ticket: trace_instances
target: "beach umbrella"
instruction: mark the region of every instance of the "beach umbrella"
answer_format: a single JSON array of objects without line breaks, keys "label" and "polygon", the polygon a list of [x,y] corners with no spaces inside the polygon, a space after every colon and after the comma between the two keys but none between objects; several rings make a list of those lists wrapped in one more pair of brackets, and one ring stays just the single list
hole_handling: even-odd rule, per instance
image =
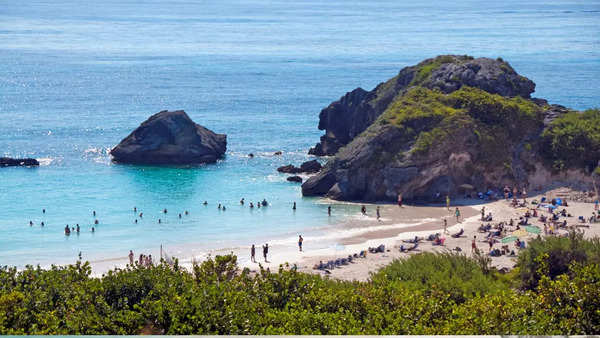
[{"label": "beach umbrella", "polygon": [[513,242],[518,239],[517,238],[516,236],[509,236],[504,238],[500,241],[503,243],[508,243]]},{"label": "beach umbrella", "polygon": [[533,226],[526,226],[524,227],[527,232],[535,234],[539,234],[541,233],[541,229],[537,227]]},{"label": "beach umbrella", "polygon": [[523,237],[528,235],[528,232],[522,229],[518,230],[512,232],[512,236]]}]

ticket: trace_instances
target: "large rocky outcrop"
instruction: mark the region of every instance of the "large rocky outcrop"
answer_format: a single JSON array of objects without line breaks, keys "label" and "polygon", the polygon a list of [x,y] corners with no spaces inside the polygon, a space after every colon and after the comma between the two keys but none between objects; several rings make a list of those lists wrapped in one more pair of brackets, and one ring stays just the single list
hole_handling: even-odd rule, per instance
[{"label": "large rocky outcrop", "polygon": [[138,164],[189,164],[212,163],[223,156],[226,150],[226,134],[217,134],[208,129],[193,122],[183,110],[169,111],[165,110],[153,115],[119,143],[116,147],[111,150],[114,162]]},{"label": "large rocky outcrop", "polygon": [[[447,194],[454,196],[477,191],[486,191],[507,185],[534,188],[557,182],[565,182],[591,187],[591,172],[600,162],[600,135],[596,135],[596,128],[581,127],[600,124],[600,111],[576,112],[559,105],[550,105],[546,100],[529,98],[535,84],[517,74],[502,61],[463,57],[464,63],[438,65],[426,79],[416,82],[388,103],[380,115],[361,133],[340,149],[316,175],[308,179],[302,186],[304,196],[326,195],[331,198],[343,200],[394,201],[400,193],[407,200],[434,200]],[[359,106],[366,107],[366,114],[372,113],[371,106],[363,101]],[[355,109],[354,113],[360,115],[360,109]]]},{"label": "large rocky outcrop", "polygon": [[22,159],[16,158],[0,157],[0,167],[19,166],[39,166],[39,162],[36,159],[32,158],[24,158]]},{"label": "large rocky outcrop", "polygon": [[467,56],[445,55],[426,60],[416,65],[402,69],[397,76],[379,85],[371,91],[358,88],[346,94],[339,100],[331,104],[320,112],[318,129],[326,131],[315,147],[310,149],[309,153],[320,156],[327,155],[333,155],[343,146],[347,144],[375,121],[395,98],[404,94],[409,87],[418,86],[431,89],[437,89],[445,93],[449,93],[465,86],[477,87],[490,93],[499,94],[503,96],[520,96],[528,99],[535,88],[535,84],[530,80],[517,74],[509,64],[501,59],[475,58]]}]

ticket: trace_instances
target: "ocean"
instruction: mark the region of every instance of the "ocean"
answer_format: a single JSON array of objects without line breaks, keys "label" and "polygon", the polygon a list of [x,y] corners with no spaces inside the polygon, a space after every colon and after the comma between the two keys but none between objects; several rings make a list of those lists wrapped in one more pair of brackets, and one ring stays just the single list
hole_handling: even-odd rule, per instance
[{"label": "ocean", "polygon": [[[580,110],[600,105],[600,1],[424,1],[415,3],[402,1],[158,1],[154,0],[124,1],[29,0],[0,2],[0,156],[35,157],[43,163],[39,168],[0,168],[0,265],[73,263],[81,251],[83,259],[95,260],[126,256],[129,251],[157,253],[161,244],[175,256],[190,252],[200,255],[210,249],[242,247],[276,240],[293,242],[298,234],[313,233],[324,238],[304,246],[334,247],[340,244],[327,234],[359,211],[359,205],[334,204],[332,217],[327,215],[328,200],[302,197],[299,185],[287,182],[275,169],[290,162],[297,165],[311,158],[306,151],[319,140],[318,111],[357,86],[368,90],[396,74],[402,68],[439,54],[465,54],[507,59],[518,72],[538,84],[534,96]],[[227,158],[213,165],[190,167],[155,167],[111,164],[108,151],[149,116],[162,110],[184,109],[194,121],[228,137]],[[247,202],[268,199],[270,207],[252,210],[238,203],[242,196]],[[81,234],[63,235],[64,225],[81,225]],[[135,224],[134,206],[145,215]],[[228,206],[226,211],[217,210],[218,203]],[[298,206],[295,212],[290,208],[295,200]],[[274,151],[283,151],[283,156],[273,156]],[[91,233],[95,218],[100,222]]]}]

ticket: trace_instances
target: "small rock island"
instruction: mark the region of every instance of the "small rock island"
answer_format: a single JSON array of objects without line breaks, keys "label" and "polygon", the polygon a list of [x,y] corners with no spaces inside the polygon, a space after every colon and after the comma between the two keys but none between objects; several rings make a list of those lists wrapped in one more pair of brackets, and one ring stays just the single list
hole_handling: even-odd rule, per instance
[{"label": "small rock island", "polygon": [[0,157],[0,167],[19,166],[39,166],[39,162],[36,159],[32,158],[26,158],[20,159],[16,158]]},{"label": "small rock island", "polygon": [[183,110],[171,111],[165,110],[155,114],[145,121],[128,136],[121,141],[118,145],[111,150],[113,161],[118,163],[139,164],[170,165],[213,163],[224,156],[226,149],[226,135],[216,133],[192,121],[190,117]]}]

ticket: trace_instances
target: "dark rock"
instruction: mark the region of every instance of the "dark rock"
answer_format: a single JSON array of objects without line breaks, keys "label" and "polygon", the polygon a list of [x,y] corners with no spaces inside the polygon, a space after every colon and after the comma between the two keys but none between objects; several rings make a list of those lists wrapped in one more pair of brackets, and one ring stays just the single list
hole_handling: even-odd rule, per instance
[{"label": "dark rock", "polygon": [[289,173],[293,174],[302,172],[301,171],[300,168],[293,166],[295,165],[290,164],[288,165],[282,166],[278,168],[277,169],[278,172],[285,173]]},{"label": "dark rock", "polygon": [[283,173],[289,173],[293,174],[302,173],[315,173],[321,170],[322,166],[317,160],[306,161],[306,162],[302,163],[300,167],[297,167],[291,164],[279,167],[276,171]]},{"label": "dark rock", "polygon": [[305,196],[319,196],[327,194],[333,185],[336,184],[336,178],[334,170],[327,170],[320,173],[316,176],[311,177],[306,180],[302,185],[302,194]]},{"label": "dark rock", "polygon": [[322,169],[322,165],[316,160],[313,160],[302,163],[300,167],[300,172],[307,173],[315,173],[321,170]]},{"label": "dark rock", "polygon": [[272,155],[277,156],[282,155],[282,151],[277,151]]},{"label": "dark rock", "polygon": [[299,176],[289,176],[291,177],[287,177],[287,181],[293,182],[302,183],[303,179]]},{"label": "dark rock", "polygon": [[0,167],[17,166],[39,166],[39,163],[36,159],[32,158],[28,158],[20,159],[4,157],[0,157]]},{"label": "dark rock", "polygon": [[165,111],[153,115],[119,143],[116,147],[111,150],[114,162],[138,164],[189,164],[212,163],[223,156],[226,150],[226,134],[217,134],[193,122],[184,111]]},{"label": "dark rock", "polygon": [[488,92],[505,96],[521,96],[528,99],[535,88],[535,84],[530,80],[516,73],[508,63],[500,59],[479,58],[475,59],[468,56],[444,55],[428,59],[414,66],[403,68],[398,75],[369,91],[359,88],[347,93],[337,101],[332,103],[320,112],[318,129],[326,131],[317,145],[309,150],[309,154],[320,156],[333,155],[342,147],[350,142],[376,120],[396,97],[404,94],[407,89],[416,85],[431,89],[437,89],[445,93],[455,91],[465,85],[479,88]]}]

